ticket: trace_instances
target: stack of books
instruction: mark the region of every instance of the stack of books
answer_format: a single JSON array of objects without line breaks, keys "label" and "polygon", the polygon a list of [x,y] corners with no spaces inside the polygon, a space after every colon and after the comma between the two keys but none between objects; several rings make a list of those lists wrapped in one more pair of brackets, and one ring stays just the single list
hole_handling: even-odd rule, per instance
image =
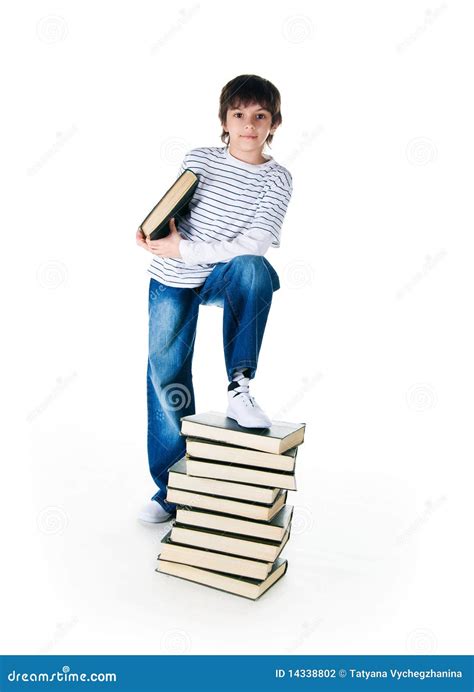
[{"label": "stack of books", "polygon": [[279,556],[290,536],[293,506],[286,503],[288,490],[296,490],[295,464],[298,447],[304,440],[305,425],[274,421],[269,429],[250,429],[242,427],[218,411],[182,417],[181,434],[186,436],[186,455],[169,469],[167,501],[177,505],[176,517],[169,532],[163,538],[156,571],[179,577],[255,600],[286,573],[288,562]]}]

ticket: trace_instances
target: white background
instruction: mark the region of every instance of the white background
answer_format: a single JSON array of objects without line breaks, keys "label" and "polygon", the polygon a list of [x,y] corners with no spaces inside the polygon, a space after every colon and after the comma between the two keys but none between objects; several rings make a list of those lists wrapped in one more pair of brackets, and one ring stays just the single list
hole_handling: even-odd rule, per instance
[{"label": "white background", "polygon": [[[0,24],[3,77],[2,140],[4,211],[1,265],[4,356],[1,360],[3,469],[2,502],[2,653],[139,654],[336,654],[471,653],[473,401],[472,270],[472,122],[472,7],[469,2],[281,2],[253,3],[59,2],[11,3]],[[222,146],[217,116],[219,91],[229,79],[246,72],[268,77],[281,90],[283,121],[269,152],[294,175],[294,192],[284,225],[281,248],[267,253],[283,284],[274,299],[252,393],[272,418],[306,423],[306,439],[297,461],[298,492],[288,494],[295,511],[286,577],[256,603],[154,572],[160,539],[169,526],[143,526],[135,518],[140,505],[154,493],[146,458],[147,267],[152,255],[134,245],[137,225],[174,179],[185,151],[198,146]],[[221,310],[201,308],[194,365],[197,411],[225,410],[227,384],[221,342]]]}]

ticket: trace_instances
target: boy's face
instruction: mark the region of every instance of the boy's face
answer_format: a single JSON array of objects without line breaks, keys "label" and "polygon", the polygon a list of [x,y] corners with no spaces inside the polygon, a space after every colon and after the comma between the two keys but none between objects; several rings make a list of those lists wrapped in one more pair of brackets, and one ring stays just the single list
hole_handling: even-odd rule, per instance
[{"label": "boy's face", "polygon": [[227,110],[226,120],[223,124],[224,130],[229,133],[230,138],[229,145],[232,145],[234,149],[247,152],[262,151],[265,142],[269,134],[273,134],[277,130],[277,125],[272,126],[271,121],[272,117],[270,112],[261,107],[259,104],[253,103],[245,107],[241,105]]}]

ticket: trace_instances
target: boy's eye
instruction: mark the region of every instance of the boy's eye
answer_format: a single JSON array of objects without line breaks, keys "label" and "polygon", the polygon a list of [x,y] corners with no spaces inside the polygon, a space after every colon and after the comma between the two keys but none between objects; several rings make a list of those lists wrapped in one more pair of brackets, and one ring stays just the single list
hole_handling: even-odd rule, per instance
[{"label": "boy's eye", "polygon": [[[263,118],[264,119],[266,117],[265,114],[261,113],[259,114],[257,114],[258,119],[259,118]],[[236,117],[242,115],[240,112],[236,112],[238,113],[234,113],[234,117]]]}]

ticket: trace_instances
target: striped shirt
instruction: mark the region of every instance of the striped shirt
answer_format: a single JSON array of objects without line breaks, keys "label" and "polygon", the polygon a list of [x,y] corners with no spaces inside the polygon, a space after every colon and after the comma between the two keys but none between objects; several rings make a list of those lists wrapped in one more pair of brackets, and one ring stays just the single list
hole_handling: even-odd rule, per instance
[{"label": "striped shirt", "polygon": [[292,192],[292,178],[290,172],[271,157],[263,164],[250,164],[235,158],[226,147],[204,147],[190,150],[185,156],[178,175],[188,168],[199,176],[199,182],[189,206],[189,214],[176,225],[182,238],[179,244],[181,259],[155,256],[147,270],[152,277],[167,286],[192,288],[202,285],[217,263],[226,262],[234,257],[247,254],[264,255],[268,248],[280,246],[281,228]]}]

